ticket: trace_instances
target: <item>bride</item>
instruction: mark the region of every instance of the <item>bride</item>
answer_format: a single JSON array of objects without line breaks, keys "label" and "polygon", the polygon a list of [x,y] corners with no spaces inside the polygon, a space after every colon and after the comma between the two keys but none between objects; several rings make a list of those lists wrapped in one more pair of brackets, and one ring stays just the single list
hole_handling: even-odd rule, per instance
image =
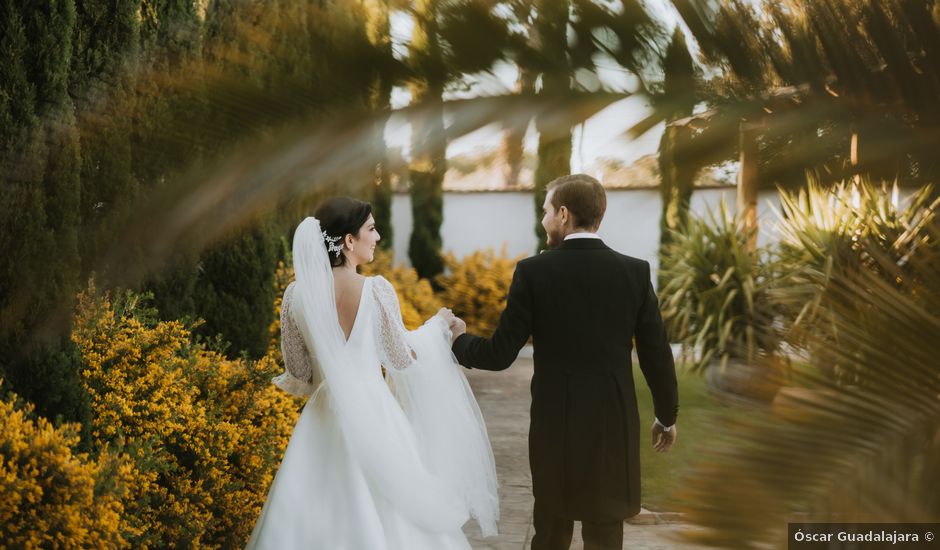
[{"label": "bride", "polygon": [[287,370],[272,381],[283,390],[307,399],[248,544],[249,549],[416,550],[470,549],[461,527],[472,515],[485,535],[495,534],[498,508],[494,462],[482,416],[464,375],[450,353],[450,312],[444,308],[414,332],[404,329],[397,296],[391,284],[381,276],[364,277],[356,273],[356,266],[372,261],[378,235],[369,204],[342,196],[327,201],[297,227],[292,245],[296,281],[285,290],[281,310],[282,351]]}]

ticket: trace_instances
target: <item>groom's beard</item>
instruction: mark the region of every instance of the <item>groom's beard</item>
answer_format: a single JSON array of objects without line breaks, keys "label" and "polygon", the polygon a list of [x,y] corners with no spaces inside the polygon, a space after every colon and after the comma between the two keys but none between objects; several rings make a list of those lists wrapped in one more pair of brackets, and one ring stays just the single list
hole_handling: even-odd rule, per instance
[{"label": "groom's beard", "polygon": [[554,248],[561,244],[564,238],[560,230],[552,230],[550,231],[546,231],[547,237],[547,244],[549,248]]}]

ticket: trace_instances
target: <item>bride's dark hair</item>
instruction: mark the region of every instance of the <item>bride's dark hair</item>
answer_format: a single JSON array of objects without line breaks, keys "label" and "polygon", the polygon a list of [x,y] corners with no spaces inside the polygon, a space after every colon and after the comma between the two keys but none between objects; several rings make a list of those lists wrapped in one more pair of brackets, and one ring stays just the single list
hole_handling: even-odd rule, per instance
[{"label": "bride's dark hair", "polygon": [[[327,235],[332,238],[338,237],[342,240],[336,243],[341,245],[347,234],[351,234],[354,238],[358,238],[359,231],[372,213],[372,206],[368,203],[348,197],[333,197],[325,201],[318,206],[314,214],[319,221],[322,230],[326,231]],[[346,261],[345,255],[340,253],[338,257],[335,253],[329,253],[331,265],[337,267],[344,265]],[[325,240],[323,246],[327,246]]]}]

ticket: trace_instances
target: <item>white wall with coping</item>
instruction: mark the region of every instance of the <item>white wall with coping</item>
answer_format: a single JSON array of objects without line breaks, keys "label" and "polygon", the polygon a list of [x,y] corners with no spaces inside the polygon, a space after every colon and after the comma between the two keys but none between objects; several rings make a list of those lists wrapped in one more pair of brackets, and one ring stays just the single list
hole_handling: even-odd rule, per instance
[{"label": "white wall with coping", "polygon": [[[476,250],[491,247],[498,251],[505,245],[510,257],[533,254],[537,243],[535,233],[536,214],[532,194],[528,192],[482,192],[464,193],[446,192],[444,198],[442,237],[444,250],[452,252],[460,258]],[[658,263],[656,252],[659,240],[659,224],[661,212],[661,201],[658,189],[607,190],[608,207],[599,234],[610,247],[622,253],[650,261],[655,274]],[[392,211],[395,261],[410,264],[407,253],[409,240],[413,224],[410,196],[405,193],[396,193],[393,198]],[[690,211],[696,215],[705,215],[708,209],[716,209],[723,196],[731,210],[735,209],[735,188],[709,188],[696,190],[692,197]],[[780,202],[776,191],[766,191],[759,195],[758,214],[762,230],[759,235],[759,244],[763,245],[775,239],[772,228]]]}]

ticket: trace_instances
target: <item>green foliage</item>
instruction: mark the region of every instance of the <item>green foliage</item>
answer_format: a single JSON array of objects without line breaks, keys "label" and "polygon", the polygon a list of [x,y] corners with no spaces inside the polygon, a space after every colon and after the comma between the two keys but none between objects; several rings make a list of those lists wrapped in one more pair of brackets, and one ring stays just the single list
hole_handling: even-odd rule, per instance
[{"label": "green foliage", "polygon": [[413,171],[410,172],[412,209],[414,223],[409,243],[409,256],[420,277],[430,279],[443,272],[444,262],[441,252],[442,241],[440,230],[443,220],[442,212],[443,208],[442,174]]},{"label": "green foliage", "polygon": [[456,74],[470,74],[490,69],[494,62],[502,58],[512,49],[513,43],[509,28],[490,6],[482,2],[463,2],[444,5],[441,17],[440,36],[448,44],[446,64],[449,70]]},{"label": "green foliage", "polygon": [[376,225],[376,229],[380,235],[379,247],[384,250],[390,251],[394,242],[394,229],[391,222],[393,197],[390,172],[385,162],[376,167],[376,180],[372,188],[372,195],[369,201],[373,208],[373,215]]},{"label": "green foliage", "polygon": [[87,401],[74,383],[78,366],[73,351],[66,346],[72,297],[78,286],[79,258],[78,242],[80,181],[79,177],[80,149],[73,104],[67,92],[72,36],[75,26],[75,4],[65,1],[41,6],[2,5],[4,32],[2,40],[5,56],[0,119],[5,122],[0,147],[0,160],[4,169],[0,203],[5,221],[0,229],[0,244],[4,253],[4,266],[0,273],[0,370],[21,394],[33,401],[40,413],[52,418],[60,415],[67,420],[87,419]]},{"label": "green foliage", "polygon": [[195,298],[196,290],[199,278],[199,270],[196,259],[189,255],[176,255],[169,263],[166,270],[156,274],[141,285],[144,292],[152,294],[154,307],[159,311],[164,319],[179,319],[192,320],[198,317]]},{"label": "green foliage", "polygon": [[[391,221],[392,209],[392,193],[391,170],[389,169],[388,152],[383,134],[376,132],[374,139],[374,147],[381,152],[381,159],[375,168],[368,195],[366,200],[372,204],[376,228],[382,238],[378,245],[382,250],[391,251],[394,240],[394,233]],[[388,0],[373,0],[365,3],[364,9],[367,26],[366,33],[371,46],[387,58],[392,58],[390,7]],[[370,107],[373,111],[385,114],[391,114],[391,96],[394,80],[387,67],[381,65],[374,70],[372,86],[370,88]]]},{"label": "green foliage", "polygon": [[272,321],[272,304],[275,299],[273,274],[277,266],[277,249],[270,228],[264,226],[244,233],[204,253],[200,265],[199,277],[195,286],[194,299],[196,310],[205,323],[199,330],[199,334],[209,337],[220,334],[230,343],[236,354],[244,350],[253,358],[261,358],[268,350],[268,328]]},{"label": "green foliage", "polygon": [[689,362],[692,370],[703,370],[715,359],[724,364],[731,358],[742,358],[751,361],[762,356],[772,356],[778,351],[780,340],[772,325],[776,314],[776,307],[771,298],[770,291],[778,275],[777,268],[768,257],[768,251],[763,249],[750,250],[747,244],[749,235],[741,231],[742,226],[722,200],[716,212],[710,211],[707,219],[690,218],[682,232],[676,232],[668,245],[660,268],[665,285],[660,291],[662,314],[673,339],[682,345],[683,359]]},{"label": "green foliage", "polygon": [[433,0],[419,0],[414,9],[415,29],[409,52],[411,63],[423,77],[412,81],[411,88],[413,103],[421,106],[423,113],[412,125],[412,159],[409,169],[411,192],[413,227],[409,242],[409,257],[419,276],[431,280],[443,271],[444,263],[441,253],[442,239],[439,231],[443,221],[443,180],[447,168],[446,157],[447,142],[444,130],[443,91],[447,76],[443,57],[441,39],[439,32],[439,3]]},{"label": "green foliage", "polygon": [[[725,158],[735,158],[740,120],[764,123],[760,145],[760,179],[763,187],[803,185],[805,170],[810,170],[831,182],[858,174],[921,185],[935,182],[940,174],[940,163],[934,153],[940,146],[937,133],[932,131],[940,114],[940,108],[934,99],[940,92],[940,65],[937,61],[936,38],[940,33],[934,2],[900,0],[870,1],[833,0],[824,2],[801,0],[786,3],[710,2],[702,0],[683,0],[674,4],[700,49],[701,59],[715,76],[706,83],[704,99],[718,110],[700,129],[701,139],[693,155],[703,159],[714,156],[718,149]],[[849,152],[853,137],[857,146],[854,160]]]},{"label": "green foliage", "polygon": [[543,127],[539,134],[539,142],[537,151],[538,163],[535,172],[535,189],[533,194],[535,209],[535,231],[538,239],[537,252],[547,248],[547,238],[545,230],[541,224],[544,202],[547,195],[547,185],[555,179],[570,173],[571,141],[570,129],[560,136],[551,137],[551,133]]},{"label": "green foliage", "polygon": [[[668,246],[676,232],[682,232],[688,220],[690,203],[694,187],[694,180],[699,166],[691,165],[682,158],[681,151],[690,144],[691,134],[687,128],[666,126],[660,141],[658,159],[661,179],[659,188],[662,207],[660,222],[660,239],[658,255],[661,263],[665,257]],[[658,287],[662,288],[666,284],[661,271],[658,275]]]},{"label": "green foliage", "polygon": [[[691,141],[691,131],[687,128],[667,125],[661,138],[658,153],[658,160],[661,178],[660,187],[662,210],[660,221],[660,236],[659,255],[662,260],[665,248],[675,231],[680,231],[687,219],[695,177],[700,167],[689,162],[684,154]],[[664,78],[662,92],[656,99],[656,106],[665,113],[667,123],[691,115],[696,101],[695,69],[683,33],[676,27],[663,59]],[[658,285],[661,289],[665,282],[660,273]]]},{"label": "green foliage", "polygon": [[[860,271],[871,271],[891,286],[908,287],[917,284],[916,279],[922,275],[913,270],[912,257],[938,245],[928,230],[940,206],[940,199],[931,200],[932,188],[925,187],[916,191],[905,201],[900,201],[897,186],[891,192],[886,184],[878,186],[866,180],[855,183],[841,183],[830,189],[813,182],[802,192],[781,192],[781,218],[778,225],[781,240],[778,254],[783,276],[773,293],[774,300],[781,304],[784,314],[782,318],[789,342],[801,348],[811,344],[826,347],[836,346],[840,337],[836,326],[825,316],[833,314],[833,305],[824,302],[832,296],[827,290],[834,281]],[[860,378],[848,366],[836,363],[819,363],[824,372],[844,383],[860,383]],[[886,256],[891,269],[884,270],[885,259],[880,256]]]},{"label": "green foliage", "polygon": [[[571,69],[569,65],[566,49],[568,41],[567,36],[570,4],[570,0],[544,0],[537,2],[537,14],[534,26],[542,49],[541,53],[549,64],[543,70],[541,94],[550,97],[560,97],[570,92]],[[542,209],[547,192],[546,188],[552,180],[570,173],[571,146],[571,127],[557,119],[554,113],[546,113],[536,118],[536,128],[539,134],[537,153],[538,161],[534,177],[535,232],[538,239],[537,251],[544,250],[547,246],[545,230],[541,225]]]},{"label": "green foliage", "polygon": [[[130,109],[133,101],[134,69],[138,64],[139,42],[138,2],[118,2],[88,1],[76,4],[77,20],[69,79],[69,93],[75,100],[82,149],[80,215],[80,251],[83,277],[104,266],[95,265],[119,235],[120,228],[141,193],[133,171],[131,144],[125,133],[107,119]],[[125,264],[135,263],[135,258],[123,257]]]},{"label": "green foliage", "polygon": [[[866,269],[832,270],[815,317],[823,322],[806,324],[803,340],[796,343],[812,351],[806,359],[814,368],[799,380],[804,387],[773,407],[772,414],[732,415],[712,425],[713,446],[701,456],[684,486],[686,519],[702,527],[692,535],[698,543],[721,547],[761,548],[778,543],[786,534],[786,525],[797,513],[803,522],[925,522],[940,515],[940,499],[935,489],[940,483],[940,380],[937,376],[937,358],[940,354],[940,246],[918,246],[914,254],[896,257],[891,240],[861,239],[859,253],[868,258]],[[860,383],[841,384],[818,374],[829,365],[839,364]],[[914,226],[919,234],[934,243],[940,236],[937,217]],[[819,219],[811,227],[828,218],[828,199],[822,201],[826,208],[803,213]],[[889,216],[899,221],[905,216]]]}]

